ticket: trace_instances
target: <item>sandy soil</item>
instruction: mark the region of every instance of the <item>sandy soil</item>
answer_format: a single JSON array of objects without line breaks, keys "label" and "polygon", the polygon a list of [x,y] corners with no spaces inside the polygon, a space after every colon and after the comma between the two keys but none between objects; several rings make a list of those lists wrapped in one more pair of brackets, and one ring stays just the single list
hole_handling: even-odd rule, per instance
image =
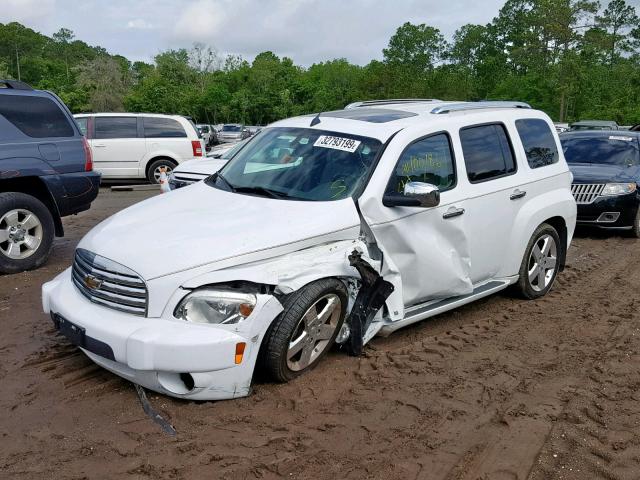
[{"label": "sandy soil", "polygon": [[23,479],[139,478],[186,479],[204,478],[401,479],[616,479],[640,479],[640,242],[622,235],[581,232],[570,252],[568,266],[548,296],[533,303],[498,295],[372,342],[361,359],[332,352],[317,369],[287,385],[259,383],[249,398],[224,402],[185,402],[149,393],[150,403],[176,427],[177,435],[171,438],[144,414],[133,386],[96,366],[56,334],[48,317],[40,311],[40,285],[70,264],[74,248],[81,236],[101,219],[151,194],[130,192],[114,194],[104,190],[90,211],[66,220],[67,237],[57,240],[51,261],[41,270],[0,278],[0,478]]}]

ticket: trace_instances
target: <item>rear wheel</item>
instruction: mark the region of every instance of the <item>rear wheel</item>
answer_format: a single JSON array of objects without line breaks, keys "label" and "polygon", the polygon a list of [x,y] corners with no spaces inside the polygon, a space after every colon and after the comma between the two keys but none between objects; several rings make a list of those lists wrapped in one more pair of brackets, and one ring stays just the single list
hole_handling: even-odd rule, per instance
[{"label": "rear wheel", "polygon": [[47,207],[39,200],[32,196],[16,192],[0,193],[0,273],[15,273],[39,267],[46,261],[52,248],[54,233],[54,222],[51,214]]},{"label": "rear wheel", "polygon": [[265,337],[261,354],[261,365],[272,378],[281,382],[286,382],[315,367],[332,346],[344,320],[348,298],[346,289],[343,283],[336,279],[324,279],[312,283],[291,294],[284,303],[284,311],[274,320]]},{"label": "rear wheel", "polygon": [[147,176],[148,181],[153,184],[159,184],[160,182],[161,168],[165,167],[167,176],[172,172],[176,165],[172,160],[166,159],[159,159],[152,162],[148,169]]},{"label": "rear wheel", "polygon": [[550,224],[542,224],[536,229],[529,242],[519,272],[519,279],[516,287],[519,294],[526,299],[534,299],[545,295],[551,288],[558,272],[561,245],[558,233]]}]

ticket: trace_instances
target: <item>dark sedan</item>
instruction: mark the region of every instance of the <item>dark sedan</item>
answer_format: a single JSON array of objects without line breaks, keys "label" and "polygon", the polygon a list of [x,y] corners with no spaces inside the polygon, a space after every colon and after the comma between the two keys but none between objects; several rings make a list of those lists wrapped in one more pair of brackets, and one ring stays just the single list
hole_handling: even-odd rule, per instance
[{"label": "dark sedan", "polygon": [[562,133],[560,137],[565,157],[574,176],[572,191],[578,207],[578,223],[606,228],[630,229],[636,237],[640,237],[640,193],[638,189],[640,185],[640,132],[619,131],[588,131]]}]

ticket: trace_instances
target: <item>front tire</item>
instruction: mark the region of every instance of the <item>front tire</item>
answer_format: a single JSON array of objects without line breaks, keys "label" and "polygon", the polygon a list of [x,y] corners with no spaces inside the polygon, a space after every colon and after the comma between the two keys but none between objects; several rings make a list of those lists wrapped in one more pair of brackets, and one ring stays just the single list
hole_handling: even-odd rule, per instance
[{"label": "front tire", "polygon": [[516,286],[517,293],[525,299],[535,299],[544,296],[552,287],[559,269],[561,248],[562,248],[559,236],[555,228],[545,223],[538,227],[528,243],[520,269],[518,282]]},{"label": "front tire", "polygon": [[53,218],[47,207],[39,200],[32,196],[17,192],[0,193],[0,273],[11,274],[40,267],[47,259],[52,248],[55,228]]},{"label": "front tire", "polygon": [[632,229],[632,235],[636,238],[640,238],[640,207],[639,207],[636,215]]},{"label": "front tire", "polygon": [[273,322],[266,334],[262,347],[261,366],[271,378],[280,382],[287,382],[307,371],[315,367],[332,346],[344,320],[348,299],[347,291],[343,283],[336,279],[323,279],[312,283],[289,295],[284,302],[284,310]]}]

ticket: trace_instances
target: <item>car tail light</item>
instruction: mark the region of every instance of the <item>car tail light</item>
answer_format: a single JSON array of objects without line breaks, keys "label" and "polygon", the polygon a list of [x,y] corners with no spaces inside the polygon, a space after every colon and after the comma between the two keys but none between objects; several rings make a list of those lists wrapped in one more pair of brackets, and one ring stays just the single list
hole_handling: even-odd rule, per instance
[{"label": "car tail light", "polygon": [[85,171],[88,172],[92,171],[93,167],[92,152],[87,140],[84,136],[83,138],[83,146],[85,157]]},{"label": "car tail light", "polygon": [[202,144],[200,140],[194,140],[190,143],[192,143],[193,156],[195,157],[199,157],[203,156]]}]

